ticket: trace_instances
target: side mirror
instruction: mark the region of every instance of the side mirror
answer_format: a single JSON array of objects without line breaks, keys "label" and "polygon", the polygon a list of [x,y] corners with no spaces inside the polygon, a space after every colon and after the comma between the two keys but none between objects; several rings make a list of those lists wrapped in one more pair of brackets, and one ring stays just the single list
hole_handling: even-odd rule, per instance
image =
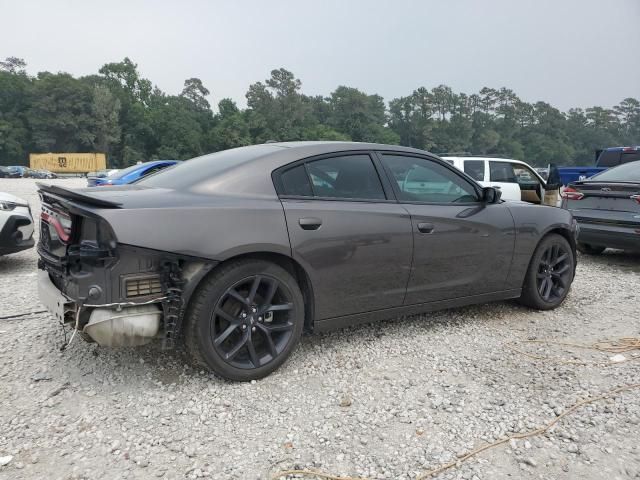
[{"label": "side mirror", "polygon": [[558,168],[555,164],[549,164],[549,171],[546,183],[545,190],[550,191],[554,190],[558,190],[561,186],[561,181],[560,174]]},{"label": "side mirror", "polygon": [[490,204],[499,203],[501,196],[501,191],[493,187],[484,187],[482,191],[483,197],[483,202]]}]

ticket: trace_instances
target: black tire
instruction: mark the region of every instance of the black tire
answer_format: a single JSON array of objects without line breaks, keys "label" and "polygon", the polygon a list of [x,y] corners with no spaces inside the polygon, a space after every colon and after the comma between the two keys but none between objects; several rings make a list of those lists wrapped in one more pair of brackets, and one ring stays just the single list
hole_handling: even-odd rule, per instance
[{"label": "black tire", "polygon": [[195,361],[225,379],[236,381],[248,381],[265,377],[281,366],[290,355],[299,341],[304,325],[304,305],[302,293],[294,277],[282,267],[264,260],[248,259],[231,262],[222,266],[205,279],[193,296],[186,315],[185,340],[186,349]]},{"label": "black tire", "polygon": [[593,244],[578,243],[577,248],[581,253],[591,255],[599,255],[603,253],[606,248],[605,246],[591,245]]},{"label": "black tire", "polygon": [[568,293],[574,276],[575,266],[575,256],[568,241],[562,236],[558,234],[549,234],[542,239],[536,248],[532,257],[525,277],[521,295],[519,302],[526,306],[540,310],[547,310],[554,309],[562,304]]}]

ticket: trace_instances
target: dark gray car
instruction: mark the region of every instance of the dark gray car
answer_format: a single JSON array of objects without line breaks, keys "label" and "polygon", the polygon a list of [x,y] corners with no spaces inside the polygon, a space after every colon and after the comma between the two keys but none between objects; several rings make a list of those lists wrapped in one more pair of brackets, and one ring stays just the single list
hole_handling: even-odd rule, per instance
[{"label": "dark gray car", "polygon": [[568,293],[575,271],[575,222],[567,210],[518,202],[501,202],[498,190],[481,187],[468,176],[428,152],[396,146],[339,142],[264,143],[200,157],[132,185],[102,189],[69,190],[54,186],[39,186],[43,205],[40,242],[40,294],[42,301],[61,322],[69,323],[87,339],[106,345],[138,345],[160,336],[169,347],[181,339],[195,359],[226,379],[247,380],[266,376],[284,362],[304,331],[319,331],[408,314],[514,298],[536,309],[559,307]]},{"label": "dark gray car", "polygon": [[572,212],[581,227],[577,247],[581,252],[589,254],[600,254],[608,247],[634,251],[640,251],[640,160],[618,166],[598,174],[586,180],[571,183],[562,194],[563,200],[562,206]]}]

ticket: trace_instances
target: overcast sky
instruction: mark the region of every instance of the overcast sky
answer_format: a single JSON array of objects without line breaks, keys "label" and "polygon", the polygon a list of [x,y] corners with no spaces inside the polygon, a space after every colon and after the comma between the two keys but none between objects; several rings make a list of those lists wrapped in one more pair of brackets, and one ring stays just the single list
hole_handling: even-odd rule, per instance
[{"label": "overcast sky", "polygon": [[382,95],[386,100],[410,94],[416,87],[445,84],[460,92],[474,93],[484,86],[512,88],[525,101],[544,100],[564,110],[576,106],[611,106],[628,97],[640,98],[640,0],[440,0],[424,1],[328,0],[210,1],[60,0],[54,1],[0,0],[0,57],[17,56],[26,59],[30,75],[43,70],[64,71],[77,75],[95,74],[102,64],[129,57],[137,63],[142,74],[167,93],[179,94],[185,78],[200,77],[211,92],[212,104],[227,96],[244,105],[248,85],[268,77],[271,69],[285,67],[302,80],[304,93],[327,95],[340,84]]}]

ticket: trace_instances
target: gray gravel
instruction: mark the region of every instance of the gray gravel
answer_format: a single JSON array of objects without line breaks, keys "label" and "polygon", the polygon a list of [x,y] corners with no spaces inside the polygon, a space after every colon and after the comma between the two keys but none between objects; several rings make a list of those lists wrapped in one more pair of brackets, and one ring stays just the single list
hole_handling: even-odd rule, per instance
[{"label": "gray gravel", "polygon": [[[578,399],[622,385],[640,382],[640,361],[614,366],[574,366],[532,361],[507,351],[502,344],[512,340],[551,338],[583,342],[626,336],[640,336],[640,256],[611,251],[600,258],[580,256],[576,281],[564,307],[552,312],[534,312],[506,302],[435,313],[422,318],[400,319],[306,338],[282,369],[262,381],[243,384],[226,383],[191,367],[181,354],[162,352],[157,344],[139,349],[108,350],[77,341],[62,353],[60,330],[48,315],[39,312],[0,321],[0,479],[163,478],[265,479],[284,468],[310,468],[380,479],[411,479],[421,472],[457,458],[472,447],[544,424]],[[544,436],[514,442],[483,453],[438,477],[450,479],[541,478],[640,479],[640,390],[635,390],[581,409]],[[0,258],[0,317],[43,310],[36,297],[36,255],[34,250]],[[0,179],[0,189],[27,198],[38,211],[34,181]],[[564,357],[606,361],[606,355],[524,344],[528,351]],[[80,178],[54,181],[71,187],[85,184]]]}]

